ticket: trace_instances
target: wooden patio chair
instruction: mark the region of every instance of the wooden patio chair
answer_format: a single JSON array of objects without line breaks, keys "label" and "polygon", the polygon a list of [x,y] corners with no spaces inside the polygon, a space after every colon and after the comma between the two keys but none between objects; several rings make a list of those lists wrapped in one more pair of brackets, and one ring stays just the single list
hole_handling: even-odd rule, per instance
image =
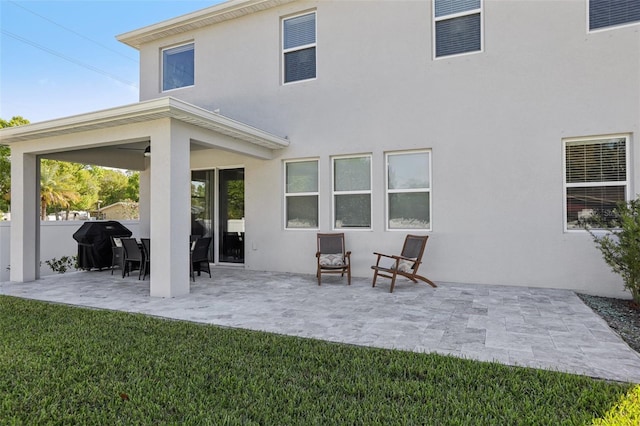
[{"label": "wooden patio chair", "polygon": [[398,276],[406,277],[415,283],[420,280],[430,285],[435,288],[437,285],[427,278],[418,274],[418,270],[422,260],[428,238],[429,236],[407,235],[400,255],[390,255],[374,252],[377,257],[376,264],[370,267],[375,271],[373,279],[372,287],[375,287],[378,276],[389,278],[391,279],[390,292],[393,292],[396,280]]},{"label": "wooden patio chair", "polygon": [[346,271],[349,285],[351,284],[350,251],[345,251],[345,238],[344,233],[317,233],[317,250],[316,254],[317,262],[317,273],[318,285],[321,285],[321,275],[324,273],[335,274],[339,273],[343,278]]},{"label": "wooden patio chair", "polygon": [[144,259],[143,254],[135,238],[121,238],[122,245],[124,250],[123,255],[123,261],[122,276],[124,279],[125,275],[129,275],[135,265],[139,271],[138,279],[140,279],[142,271]]},{"label": "wooden patio chair", "polygon": [[212,239],[211,237],[204,237],[202,238],[197,238],[193,244],[193,248],[190,254],[190,266],[191,278],[195,283],[195,272],[197,272],[199,277],[205,268],[211,279],[211,273],[209,261],[209,249]]}]

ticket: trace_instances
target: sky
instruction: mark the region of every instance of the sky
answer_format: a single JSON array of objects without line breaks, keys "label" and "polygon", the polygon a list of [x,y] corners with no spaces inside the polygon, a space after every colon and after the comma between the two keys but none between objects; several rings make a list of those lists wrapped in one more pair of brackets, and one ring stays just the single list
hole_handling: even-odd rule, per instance
[{"label": "sky", "polygon": [[0,0],[0,118],[8,121],[15,116],[21,116],[33,123],[135,103],[139,101],[139,68],[138,51],[118,41],[115,36],[220,3],[222,0],[79,0],[69,1],[47,0]]}]

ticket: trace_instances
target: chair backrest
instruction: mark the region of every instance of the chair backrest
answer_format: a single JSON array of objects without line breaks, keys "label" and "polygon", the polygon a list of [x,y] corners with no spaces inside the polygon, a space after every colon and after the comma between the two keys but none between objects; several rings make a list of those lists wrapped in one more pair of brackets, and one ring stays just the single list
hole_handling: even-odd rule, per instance
[{"label": "chair backrest", "polygon": [[146,261],[149,261],[150,259],[150,239],[148,238],[141,238],[142,245]]},{"label": "chair backrest", "polygon": [[404,257],[415,259],[420,263],[424,253],[425,247],[429,236],[407,235],[402,249],[401,256]]},{"label": "chair backrest", "polygon": [[208,251],[212,238],[210,237],[205,237],[199,238],[195,241],[194,247],[192,253],[192,262],[203,261],[208,260]]},{"label": "chair backrest", "polygon": [[131,260],[142,260],[142,254],[138,245],[134,238],[120,238],[124,249],[125,258]]},{"label": "chair backrest", "polygon": [[318,252],[322,254],[344,254],[345,252],[344,233],[317,233],[317,240]]}]

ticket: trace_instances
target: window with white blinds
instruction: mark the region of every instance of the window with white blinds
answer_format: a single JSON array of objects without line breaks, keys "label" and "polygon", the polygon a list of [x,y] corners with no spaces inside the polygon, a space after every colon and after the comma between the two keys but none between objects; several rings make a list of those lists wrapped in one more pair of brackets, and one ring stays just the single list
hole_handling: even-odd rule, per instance
[{"label": "window with white blinds", "polygon": [[481,51],[482,47],[482,0],[435,0],[433,9],[435,54],[436,58],[473,52]]},{"label": "window with white blinds", "polygon": [[584,222],[603,220],[605,224],[611,224],[615,219],[613,211],[619,202],[626,200],[629,184],[628,155],[628,135],[618,135],[610,137],[587,139],[574,139],[565,141],[565,197],[566,207],[565,224],[567,230],[581,229]]},{"label": "window with white blinds", "polygon": [[640,0],[589,0],[589,30],[595,30],[609,27],[635,23],[640,23]]},{"label": "window with white blinds", "polygon": [[386,158],[387,173],[386,180],[387,204],[387,230],[431,230],[431,150],[424,151],[414,151],[387,153]]},{"label": "window with white blinds", "polygon": [[318,160],[301,160],[297,161],[285,161],[285,229],[317,229],[319,221],[319,197],[318,174]]},{"label": "window with white blinds", "polygon": [[283,82],[287,83],[304,80],[312,79],[316,77],[316,12],[310,13],[289,18],[283,19],[282,24],[283,56]]},{"label": "window with white blinds", "polygon": [[371,229],[371,155],[360,156],[338,157],[332,159],[333,174],[333,221],[335,229]]}]

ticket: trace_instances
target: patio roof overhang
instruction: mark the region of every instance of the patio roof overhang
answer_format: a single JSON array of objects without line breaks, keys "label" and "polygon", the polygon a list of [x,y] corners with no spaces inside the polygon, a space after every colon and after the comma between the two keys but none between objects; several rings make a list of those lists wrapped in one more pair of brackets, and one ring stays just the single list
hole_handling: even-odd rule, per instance
[{"label": "patio roof overhang", "polygon": [[264,159],[272,158],[274,151],[289,147],[289,141],[287,137],[278,136],[246,124],[171,97],[156,99],[94,112],[16,127],[0,129],[0,143],[7,145],[29,145],[28,151],[48,158],[139,170],[144,168],[144,157],[140,155],[132,156],[126,149],[139,150],[140,154],[149,143],[149,138],[145,132],[144,126],[151,126],[158,120],[169,119],[193,128],[191,150],[216,148]]}]

